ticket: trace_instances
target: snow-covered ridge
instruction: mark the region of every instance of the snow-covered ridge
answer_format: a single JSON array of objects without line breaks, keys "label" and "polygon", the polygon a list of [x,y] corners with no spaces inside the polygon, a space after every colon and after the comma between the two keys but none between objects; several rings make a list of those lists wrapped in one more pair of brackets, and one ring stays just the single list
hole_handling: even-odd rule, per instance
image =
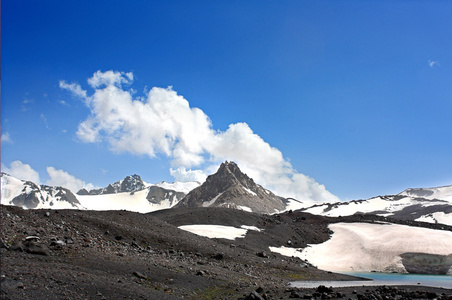
[{"label": "snow-covered ridge", "polygon": [[447,186],[438,187],[430,188],[410,188],[398,194],[398,195],[402,195],[412,197],[418,197],[431,200],[436,199],[446,200],[447,201],[452,202],[452,185]]},{"label": "snow-covered ridge", "polygon": [[309,213],[320,215],[335,217],[352,215],[357,213],[364,214],[374,214],[382,216],[391,217],[407,220],[412,220],[452,225],[452,186],[447,186],[443,187],[422,189],[408,189],[396,195],[374,197],[366,200],[355,200],[347,202],[327,203],[314,205],[303,210]]}]

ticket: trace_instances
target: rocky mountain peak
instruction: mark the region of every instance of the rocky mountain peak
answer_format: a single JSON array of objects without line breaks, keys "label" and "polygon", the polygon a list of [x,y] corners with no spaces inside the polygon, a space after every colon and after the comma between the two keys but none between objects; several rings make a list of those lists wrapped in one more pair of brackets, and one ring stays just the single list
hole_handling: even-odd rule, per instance
[{"label": "rocky mountain peak", "polygon": [[217,172],[207,177],[206,183],[210,185],[214,185],[216,190],[220,191],[228,188],[234,185],[241,185],[246,188],[255,188],[256,186],[253,179],[249,177],[239,169],[238,165],[234,162],[229,162],[227,161],[221,164]]},{"label": "rocky mountain peak", "polygon": [[218,207],[225,207],[234,208],[263,213],[275,213],[273,212],[285,209],[285,199],[277,196],[256,183],[249,177],[241,171],[236,163],[227,161],[221,164],[217,172],[207,177],[206,181],[200,186],[189,193],[181,200],[177,206],[182,206],[195,207],[200,206],[207,207],[211,206]]},{"label": "rocky mountain peak", "polygon": [[95,189],[88,191],[85,188],[77,192],[78,195],[92,195],[113,194],[127,192],[131,193],[145,189],[145,185],[140,176],[135,174],[125,177],[124,179],[108,185],[106,188]]},{"label": "rocky mountain peak", "polygon": [[140,176],[135,174],[134,175],[128,176],[121,182],[120,189],[121,192],[132,192],[142,190],[146,187],[145,186]]}]

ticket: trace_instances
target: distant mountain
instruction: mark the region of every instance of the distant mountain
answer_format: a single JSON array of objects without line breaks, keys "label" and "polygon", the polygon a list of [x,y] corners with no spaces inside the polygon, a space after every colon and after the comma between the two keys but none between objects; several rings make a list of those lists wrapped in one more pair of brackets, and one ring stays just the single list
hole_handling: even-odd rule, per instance
[{"label": "distant mountain", "polygon": [[329,203],[314,205],[308,208],[302,209],[302,211],[325,216],[346,216],[356,214],[372,214],[406,220],[412,220],[452,225],[452,186],[448,186],[431,188],[415,188],[408,189],[396,195],[381,196],[375,197],[365,200],[357,200],[346,202]]},{"label": "distant mountain", "polygon": [[261,213],[274,213],[286,209],[286,199],[275,195],[270,191],[257,184],[250,178],[246,174],[242,173],[238,166],[233,162],[225,161],[220,167],[216,173],[207,177],[206,181],[200,186],[194,189],[185,196],[175,207],[223,207],[232,208]]},{"label": "distant mountain", "polygon": [[1,202],[2,204],[19,206],[25,208],[31,209],[38,208],[46,208],[63,209],[70,208],[83,209],[83,207],[75,195],[68,189],[61,187],[55,187],[44,185],[39,186],[32,182],[20,180],[5,173],[1,173]]},{"label": "distant mountain", "polygon": [[91,190],[81,190],[76,194],[63,187],[55,187],[44,185],[38,185],[30,181],[23,181],[1,172],[1,203],[7,205],[13,205],[31,209],[38,208],[106,210],[126,210],[145,213],[153,211],[175,207],[222,207],[238,209],[253,212],[269,214],[298,209],[302,211],[318,215],[336,217],[357,214],[371,214],[400,219],[452,225],[452,185],[448,186],[429,188],[411,188],[395,195],[379,196],[364,200],[355,200],[346,202],[328,203],[321,203],[307,206],[307,202],[301,202],[294,199],[285,199],[274,194],[256,183],[239,169],[236,163],[225,161],[220,167],[216,173],[207,177],[206,181],[202,185],[198,182],[175,182],[171,183],[161,182],[154,185],[146,183],[137,175],[128,176],[103,188]]},{"label": "distant mountain", "polygon": [[43,185],[39,186],[32,182],[20,180],[2,172],[1,177],[1,203],[7,205],[13,205],[31,209],[36,208],[71,209],[108,210],[127,210],[145,213],[157,210],[170,208],[177,204],[188,193],[186,192],[200,184],[196,182],[181,183],[177,182],[171,183],[161,182],[156,185],[144,183],[138,174],[125,177],[124,179],[108,185],[107,187],[88,191],[85,189],[80,190],[77,194],[73,194],[70,190],[62,187],[54,187]]},{"label": "distant mountain", "polygon": [[76,193],[79,195],[95,195],[112,194],[128,192],[134,192],[139,191],[145,189],[145,185],[140,176],[135,174],[135,175],[128,176],[121,180],[109,185],[105,188],[95,189],[88,191],[86,189],[82,189]]}]

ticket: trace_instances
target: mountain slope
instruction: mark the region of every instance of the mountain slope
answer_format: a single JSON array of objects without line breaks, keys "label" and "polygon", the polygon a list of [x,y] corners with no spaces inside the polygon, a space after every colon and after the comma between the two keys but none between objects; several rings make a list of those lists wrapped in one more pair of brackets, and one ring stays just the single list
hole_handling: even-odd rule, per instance
[{"label": "mountain slope", "polygon": [[225,161],[220,167],[216,173],[207,177],[206,181],[202,185],[188,193],[175,207],[223,207],[232,208],[261,213],[273,213],[279,211],[284,210],[286,206],[284,198],[275,195],[261,186],[257,184],[245,174],[241,172],[238,166],[233,162]]}]

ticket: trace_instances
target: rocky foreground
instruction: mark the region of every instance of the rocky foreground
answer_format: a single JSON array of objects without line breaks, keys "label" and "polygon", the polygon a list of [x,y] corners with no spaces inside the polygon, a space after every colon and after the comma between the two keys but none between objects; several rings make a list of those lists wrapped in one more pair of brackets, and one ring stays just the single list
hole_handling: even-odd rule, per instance
[{"label": "rocky foreground", "polygon": [[[296,280],[354,280],[349,276],[322,271],[297,258],[289,258],[269,252],[268,246],[288,246],[303,247],[311,243],[320,243],[327,240],[330,233],[327,227],[334,219],[302,213],[289,213],[271,216],[254,214],[236,210],[217,208],[186,208],[167,210],[149,214],[142,214],[124,211],[30,210],[9,206],[1,206],[1,299],[284,299],[288,298],[321,299],[452,299],[452,290],[420,287],[380,287],[296,289],[288,287],[288,282]],[[188,224],[219,224],[233,226],[247,225],[265,229],[261,232],[249,231],[245,238],[232,240],[204,238],[176,228]]]}]

